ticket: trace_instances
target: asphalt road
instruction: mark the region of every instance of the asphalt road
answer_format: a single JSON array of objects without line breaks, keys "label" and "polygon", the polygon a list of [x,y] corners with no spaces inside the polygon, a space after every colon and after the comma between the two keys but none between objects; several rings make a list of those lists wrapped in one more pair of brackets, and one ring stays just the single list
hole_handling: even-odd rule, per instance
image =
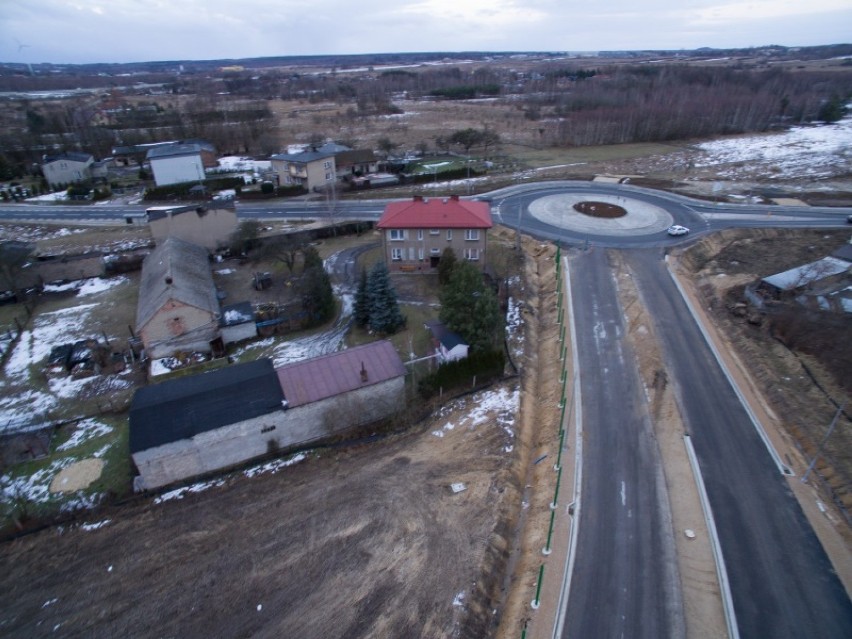
[{"label": "asphalt road", "polygon": [[571,283],[574,304],[584,423],[584,479],[581,492],[582,516],[563,637],[625,637],[654,639],[685,636],[684,617],[667,490],[655,438],[631,352],[623,340],[624,328],[612,273],[603,250],[594,249],[571,262]]},{"label": "asphalt road", "polygon": [[[617,237],[593,232],[576,233],[529,216],[529,205],[542,196],[560,193],[623,196],[664,210],[673,222],[691,228],[693,235],[733,227],[844,227],[852,210],[743,205],[719,205],[629,186],[589,183],[525,184],[478,197],[490,201],[496,221],[559,244],[593,247],[572,268],[586,435],[581,523],[565,637],[683,637],[683,616],[665,486],[636,371],[621,339],[621,317],[610,272],[599,246],[623,248],[668,247],[685,240],[668,236],[663,229]],[[663,266],[660,251],[629,252],[645,303],[654,315],[680,402],[695,446],[716,523],[730,582],[741,637],[852,637],[852,605],[806,519],[709,350]],[[121,222],[143,214],[144,206],[68,206],[0,205],[0,220]],[[237,205],[241,218],[330,217],[326,204],[297,202]],[[337,202],[335,218],[378,219],[388,200]]]},{"label": "asphalt road", "polygon": [[741,638],[852,638],[852,605],[825,552],[800,507],[729,382],[714,357],[665,267],[660,250],[624,251],[646,307],[652,311],[671,380],[675,388],[696,453],[717,527]]}]

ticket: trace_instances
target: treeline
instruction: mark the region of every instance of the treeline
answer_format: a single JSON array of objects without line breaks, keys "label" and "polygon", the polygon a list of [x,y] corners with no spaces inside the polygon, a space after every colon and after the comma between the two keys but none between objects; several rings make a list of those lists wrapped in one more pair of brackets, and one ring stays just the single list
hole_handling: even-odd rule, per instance
[{"label": "treeline", "polygon": [[684,66],[621,66],[600,70],[593,80],[574,83],[569,91],[560,89],[558,76],[547,76],[535,83],[537,90],[524,102],[530,119],[550,120],[541,130],[545,143],[556,146],[577,146],[675,140],[726,134],[767,131],[771,128],[816,120],[835,121],[845,113],[843,105],[852,95],[852,73],[794,73],[780,70],[758,71],[740,71],[729,68]]}]

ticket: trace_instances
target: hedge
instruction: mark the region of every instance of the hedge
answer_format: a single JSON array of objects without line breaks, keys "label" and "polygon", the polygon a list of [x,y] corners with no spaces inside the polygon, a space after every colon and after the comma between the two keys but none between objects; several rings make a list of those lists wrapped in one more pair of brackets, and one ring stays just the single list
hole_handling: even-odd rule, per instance
[{"label": "hedge", "polygon": [[474,375],[479,383],[489,382],[502,376],[505,364],[505,356],[503,350],[494,350],[470,355],[466,358],[445,363],[440,366],[435,372],[420,380],[418,390],[423,398],[427,399],[435,395],[441,390],[445,392],[471,385]]}]

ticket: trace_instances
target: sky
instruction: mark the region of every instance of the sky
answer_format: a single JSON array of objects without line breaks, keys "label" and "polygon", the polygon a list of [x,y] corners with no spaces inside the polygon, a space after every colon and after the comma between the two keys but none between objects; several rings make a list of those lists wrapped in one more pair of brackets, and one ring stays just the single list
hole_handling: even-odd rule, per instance
[{"label": "sky", "polygon": [[608,50],[726,48],[770,45],[803,46],[852,42],[852,2],[846,0],[606,0],[359,0],[319,0],[313,3],[302,0],[0,0],[0,61],[27,63],[73,63],[229,59],[266,56],[450,51],[591,51]]}]

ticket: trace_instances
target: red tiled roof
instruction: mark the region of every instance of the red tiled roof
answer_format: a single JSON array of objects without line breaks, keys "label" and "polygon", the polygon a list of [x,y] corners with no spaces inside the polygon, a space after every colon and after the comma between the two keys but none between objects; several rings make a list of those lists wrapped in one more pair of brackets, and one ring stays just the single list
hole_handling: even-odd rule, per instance
[{"label": "red tiled roof", "polygon": [[[279,383],[290,408],[314,402],[363,387],[379,383],[405,374],[405,367],[390,341],[383,340],[319,357],[290,364],[276,369]],[[362,364],[368,378],[364,382],[361,373]]]},{"label": "red tiled roof", "polygon": [[447,198],[417,198],[408,201],[394,202],[387,205],[383,214],[377,225],[378,228],[439,228],[487,229],[493,226],[489,204],[485,202],[458,199],[458,195]]}]

